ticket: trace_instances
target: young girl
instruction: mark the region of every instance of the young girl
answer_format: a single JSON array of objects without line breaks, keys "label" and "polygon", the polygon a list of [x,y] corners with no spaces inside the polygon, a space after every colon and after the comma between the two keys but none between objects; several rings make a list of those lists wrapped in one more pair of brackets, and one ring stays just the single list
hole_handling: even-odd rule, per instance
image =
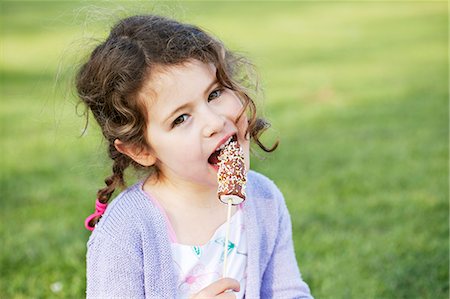
[{"label": "young girl", "polygon": [[[231,141],[236,141],[244,151],[245,168],[249,170],[249,143],[254,140],[264,151],[275,150],[262,145],[258,137],[269,124],[256,116],[255,104],[244,87],[246,61],[226,49],[221,42],[196,27],[158,16],[146,15],[125,18],[113,27],[108,38],[94,49],[89,59],[79,70],[76,80],[78,94],[97,120],[109,145],[109,156],[113,160],[112,175],[105,180],[106,186],[98,191],[95,213],[86,219],[86,227],[93,232],[88,242],[87,263],[87,297],[92,298],[311,298],[308,286],[302,281],[293,250],[290,218],[282,195],[272,181],[253,171],[248,171],[245,202],[232,208],[227,256],[228,265],[227,276],[223,278],[225,227],[227,207],[217,199],[218,152]],[[116,188],[124,186],[124,171],[129,165],[148,171],[146,178],[127,189],[108,205],[109,199]]]}]

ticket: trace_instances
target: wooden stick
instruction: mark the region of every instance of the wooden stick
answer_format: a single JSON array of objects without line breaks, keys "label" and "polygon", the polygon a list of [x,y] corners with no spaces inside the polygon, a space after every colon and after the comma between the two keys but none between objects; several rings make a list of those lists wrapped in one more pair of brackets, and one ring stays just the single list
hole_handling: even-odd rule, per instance
[{"label": "wooden stick", "polygon": [[228,247],[229,239],[230,223],[231,211],[232,203],[232,199],[228,199],[228,208],[227,215],[226,234],[224,246],[224,254],[223,273],[223,274],[224,279],[227,275],[227,263]]}]

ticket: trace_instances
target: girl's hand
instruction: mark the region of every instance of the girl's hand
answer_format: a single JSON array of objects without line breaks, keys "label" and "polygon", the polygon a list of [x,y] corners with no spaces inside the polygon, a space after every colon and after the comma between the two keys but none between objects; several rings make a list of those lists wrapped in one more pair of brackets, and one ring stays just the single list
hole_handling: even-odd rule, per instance
[{"label": "girl's hand", "polygon": [[199,292],[191,296],[190,299],[202,299],[206,298],[229,299],[235,299],[236,297],[233,292],[227,292],[227,290],[232,290],[237,292],[241,289],[238,281],[234,279],[230,278],[222,278],[209,285],[203,289]]}]

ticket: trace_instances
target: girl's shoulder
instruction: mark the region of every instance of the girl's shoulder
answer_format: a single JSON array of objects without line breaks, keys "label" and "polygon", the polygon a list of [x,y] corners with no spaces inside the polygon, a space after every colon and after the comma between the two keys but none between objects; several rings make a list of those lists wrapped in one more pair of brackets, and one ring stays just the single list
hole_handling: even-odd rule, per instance
[{"label": "girl's shoulder", "polygon": [[250,170],[247,177],[248,180],[247,185],[247,193],[253,197],[269,199],[280,199],[278,200],[284,199],[279,189],[276,185],[275,182],[264,175],[256,171]]},{"label": "girl's shoulder", "polygon": [[128,237],[139,238],[143,235],[151,235],[157,232],[160,226],[164,224],[163,219],[159,211],[153,204],[146,193],[142,189],[142,182],[139,182],[122,191],[108,206],[105,212],[91,235],[91,241],[99,234],[107,235],[112,238],[122,239]]},{"label": "girl's shoulder", "polygon": [[246,190],[248,201],[247,205],[254,207],[256,209],[256,213],[263,213],[275,214],[272,216],[277,217],[286,212],[286,205],[285,200],[283,195],[277,186],[274,181],[262,174],[252,170],[248,172],[247,192]]},{"label": "girl's shoulder", "polygon": [[285,219],[291,219],[283,196],[281,192],[273,181],[264,175],[251,170],[248,175],[247,194],[247,199],[244,203],[244,211],[247,215],[246,219],[248,227],[255,231],[254,235],[265,236],[259,240],[269,252],[267,256],[271,256],[271,250],[274,250],[277,239],[281,232],[289,229],[289,224],[286,225]]}]

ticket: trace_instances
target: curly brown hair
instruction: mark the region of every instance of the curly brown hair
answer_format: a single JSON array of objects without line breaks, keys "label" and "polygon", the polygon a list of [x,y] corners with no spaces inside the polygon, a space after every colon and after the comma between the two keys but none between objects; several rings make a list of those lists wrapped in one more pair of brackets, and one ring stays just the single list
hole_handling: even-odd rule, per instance
[{"label": "curly brown hair", "polygon": [[[263,145],[259,140],[261,133],[271,125],[256,115],[256,104],[250,96],[251,90],[256,88],[256,81],[247,75],[252,66],[244,57],[230,51],[218,40],[196,26],[181,23],[165,17],[153,15],[137,15],[120,20],[112,29],[107,39],[93,50],[88,61],[81,66],[76,77],[76,86],[79,97],[93,114],[109,144],[109,157],[113,160],[112,175],[105,179],[106,187],[98,190],[97,197],[100,202],[107,203],[116,187],[125,187],[124,170],[131,165],[138,169],[143,167],[126,155],[119,152],[114,145],[116,138],[124,143],[139,146],[143,148],[148,146],[145,136],[147,117],[144,103],[137,95],[155,67],[179,65],[189,60],[195,59],[205,63],[212,63],[216,68],[216,77],[221,85],[234,91],[242,101],[248,116],[248,135],[264,151],[271,152],[277,147],[278,141],[270,148]],[[94,218],[89,225],[93,226],[99,220]]]}]

